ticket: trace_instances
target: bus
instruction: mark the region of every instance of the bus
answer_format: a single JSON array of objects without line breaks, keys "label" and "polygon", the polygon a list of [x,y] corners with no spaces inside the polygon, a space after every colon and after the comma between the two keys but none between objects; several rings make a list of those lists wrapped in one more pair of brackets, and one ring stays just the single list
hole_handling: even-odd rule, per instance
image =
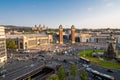
[{"label": "bus", "polygon": [[90,72],[91,73],[92,73],[94,79],[101,80],[115,80],[115,78],[114,77],[100,72],[91,68],[86,68],[86,71]]},{"label": "bus", "polygon": [[86,59],[87,58],[80,57],[80,59],[79,57],[80,61],[86,64],[90,64],[90,60]]}]

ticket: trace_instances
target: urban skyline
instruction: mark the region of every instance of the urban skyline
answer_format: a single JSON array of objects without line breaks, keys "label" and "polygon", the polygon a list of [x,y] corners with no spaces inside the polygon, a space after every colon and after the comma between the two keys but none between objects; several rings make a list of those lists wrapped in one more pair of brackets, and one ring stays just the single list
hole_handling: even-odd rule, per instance
[{"label": "urban skyline", "polygon": [[42,24],[47,26],[51,28],[59,28],[57,27],[61,24],[66,28],[70,28],[71,25],[75,25],[76,28],[115,28],[119,28],[119,23],[120,19],[119,12],[120,14],[119,5],[120,1],[118,0],[79,0],[0,0],[1,1],[0,4],[0,25],[9,25],[28,26],[32,26]]}]

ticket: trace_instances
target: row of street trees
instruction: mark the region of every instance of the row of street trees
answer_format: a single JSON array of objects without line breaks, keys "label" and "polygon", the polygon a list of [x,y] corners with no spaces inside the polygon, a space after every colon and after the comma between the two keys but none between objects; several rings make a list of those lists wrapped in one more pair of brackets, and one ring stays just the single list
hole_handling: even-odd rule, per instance
[{"label": "row of street trees", "polygon": [[[47,80],[76,80],[76,79],[78,75],[78,69],[76,65],[77,64],[72,64],[70,68],[69,73],[67,76],[66,73],[63,67],[62,66],[58,69],[58,73],[53,75],[54,76],[52,76]],[[87,74],[88,73],[84,70],[83,69],[80,76],[81,80],[88,80]]]}]

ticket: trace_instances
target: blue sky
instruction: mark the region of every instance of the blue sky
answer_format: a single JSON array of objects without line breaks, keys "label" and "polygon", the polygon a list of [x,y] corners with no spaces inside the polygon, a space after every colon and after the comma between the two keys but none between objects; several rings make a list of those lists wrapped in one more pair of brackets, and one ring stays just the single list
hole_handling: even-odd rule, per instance
[{"label": "blue sky", "polygon": [[61,24],[66,28],[72,26],[70,25],[75,25],[77,29],[78,28],[115,28],[119,28],[120,26],[120,0],[0,0],[0,25],[9,25],[28,26],[32,26],[42,24],[40,25],[45,25],[52,28],[56,28]]}]

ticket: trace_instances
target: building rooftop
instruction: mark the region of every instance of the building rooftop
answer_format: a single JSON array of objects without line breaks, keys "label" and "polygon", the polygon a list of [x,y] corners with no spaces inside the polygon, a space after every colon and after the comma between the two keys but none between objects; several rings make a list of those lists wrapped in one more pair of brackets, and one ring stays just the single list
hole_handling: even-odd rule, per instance
[{"label": "building rooftop", "polygon": [[7,40],[8,39],[11,38],[22,38],[23,36],[28,37],[45,37],[49,35],[43,34],[15,34],[13,35],[6,35]]}]

